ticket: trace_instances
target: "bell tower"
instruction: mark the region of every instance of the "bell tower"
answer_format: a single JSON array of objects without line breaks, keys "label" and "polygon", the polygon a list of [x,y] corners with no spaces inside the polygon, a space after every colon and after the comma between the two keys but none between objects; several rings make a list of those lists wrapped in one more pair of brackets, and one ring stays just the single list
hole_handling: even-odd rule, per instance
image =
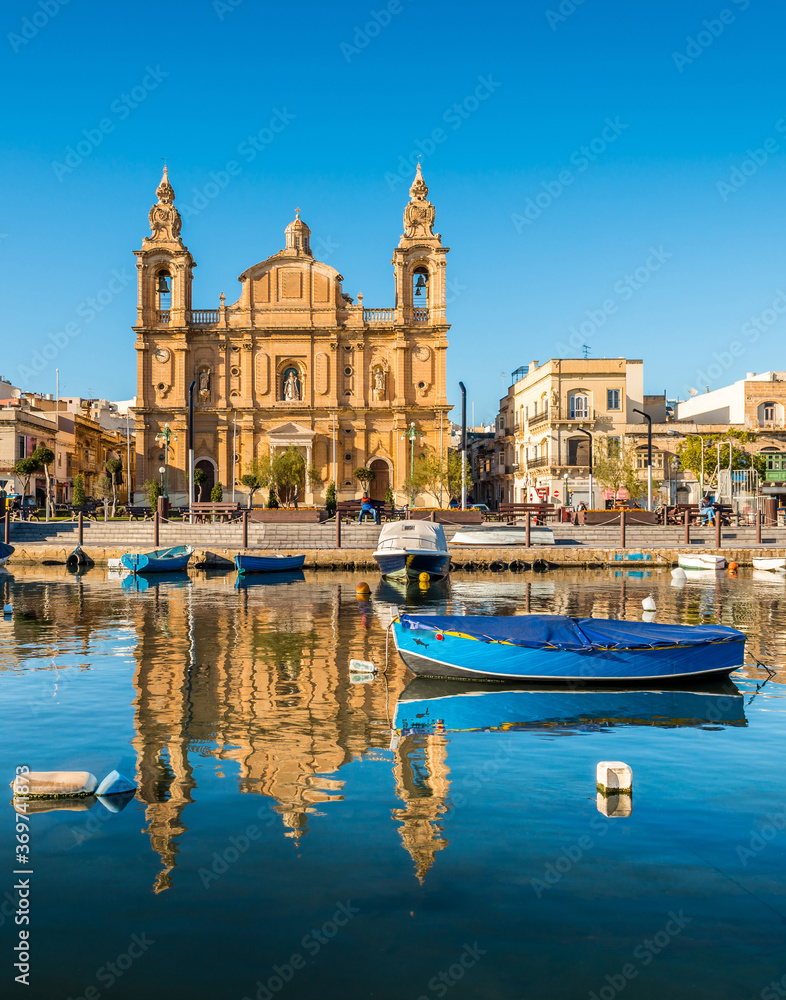
[{"label": "bell tower", "polygon": [[181,238],[181,217],[174,205],[175,195],[165,165],[161,181],[156,191],[157,203],[150,209],[149,218],[151,236],[144,238],[142,250],[137,251],[138,287],[137,328],[183,328],[188,325],[191,311],[191,296],[194,260]]},{"label": "bell tower", "polygon": [[410,189],[410,200],[404,211],[404,230],[392,261],[395,271],[397,320],[404,325],[426,322],[435,326],[446,326],[445,308],[446,301],[445,273],[447,248],[442,246],[440,233],[434,233],[435,209],[427,197],[428,190],[418,162],[415,178]]}]

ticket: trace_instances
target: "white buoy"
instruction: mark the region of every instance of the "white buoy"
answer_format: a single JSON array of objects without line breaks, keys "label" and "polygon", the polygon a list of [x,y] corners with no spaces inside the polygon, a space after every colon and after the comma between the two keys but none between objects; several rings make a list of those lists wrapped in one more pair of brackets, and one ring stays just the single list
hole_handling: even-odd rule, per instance
[{"label": "white buoy", "polygon": [[632,769],[622,761],[602,761],[597,764],[596,774],[597,790],[603,794],[632,793]]},{"label": "white buoy", "polygon": [[11,604],[5,604],[3,607],[3,614],[6,615],[11,615],[13,610]]},{"label": "white buoy", "polygon": [[642,615],[642,622],[653,623],[656,619],[656,612],[652,611],[644,611]]},{"label": "white buoy", "polygon": [[682,580],[686,579],[686,575],[685,571],[680,567],[676,567],[671,572],[671,576],[673,580],[682,579]]},{"label": "white buoy", "polygon": [[644,611],[649,612],[656,612],[656,605],[654,600],[651,595],[642,600],[642,607]]},{"label": "white buoy", "polygon": [[377,672],[377,668],[373,662],[355,659],[351,659],[349,663],[349,668],[351,673],[359,673],[374,674]]}]

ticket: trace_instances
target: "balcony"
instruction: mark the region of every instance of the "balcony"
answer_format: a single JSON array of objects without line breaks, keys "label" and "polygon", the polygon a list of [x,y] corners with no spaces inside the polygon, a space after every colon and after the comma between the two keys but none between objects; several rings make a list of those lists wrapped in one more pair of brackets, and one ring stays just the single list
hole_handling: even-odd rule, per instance
[{"label": "balcony", "polygon": [[552,417],[553,421],[563,423],[570,425],[577,425],[594,422],[600,416],[597,410],[592,409],[585,415],[580,416],[568,415],[561,417]]},{"label": "balcony", "polygon": [[395,310],[392,308],[363,308],[363,319],[364,323],[373,322],[381,322],[392,323],[395,318]]},{"label": "balcony", "polygon": [[201,310],[191,310],[188,315],[188,321],[191,326],[213,326],[218,324],[219,320],[219,310],[215,309]]},{"label": "balcony", "polygon": [[528,461],[527,465],[530,470],[547,467],[551,465],[551,460],[547,457],[542,457],[540,458],[535,458]]},{"label": "balcony", "polygon": [[541,412],[530,417],[528,421],[530,429],[540,425],[548,420],[549,412],[547,408]]},{"label": "balcony", "polygon": [[170,310],[157,310],[155,316],[156,314],[156,325],[166,325],[170,323]]}]

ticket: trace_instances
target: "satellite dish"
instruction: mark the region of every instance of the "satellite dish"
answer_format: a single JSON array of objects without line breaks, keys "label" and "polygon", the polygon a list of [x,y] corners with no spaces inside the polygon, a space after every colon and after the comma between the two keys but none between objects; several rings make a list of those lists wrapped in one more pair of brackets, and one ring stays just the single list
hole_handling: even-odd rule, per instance
[{"label": "satellite dish", "polygon": [[697,395],[697,391],[695,388],[691,387],[689,391],[690,396],[693,397]]}]

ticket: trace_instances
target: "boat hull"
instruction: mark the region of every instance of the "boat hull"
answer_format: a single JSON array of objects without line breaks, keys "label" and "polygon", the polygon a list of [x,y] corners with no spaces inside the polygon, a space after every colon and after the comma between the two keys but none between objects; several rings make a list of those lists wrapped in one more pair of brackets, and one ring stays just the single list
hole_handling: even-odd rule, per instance
[{"label": "boat hull", "polygon": [[4,566],[9,560],[15,550],[13,545],[2,542],[0,545],[0,566]]},{"label": "boat hull", "polygon": [[686,554],[678,554],[678,566],[684,569],[701,570],[723,570],[726,566],[726,560],[724,556],[710,554],[696,553],[688,553]]},{"label": "boat hull", "polygon": [[124,554],[121,558],[122,566],[135,574],[164,573],[175,572],[185,570],[194,551],[189,547],[181,547],[176,553],[171,550],[157,550],[146,553]]},{"label": "boat hull", "polygon": [[305,561],[305,554],[286,556],[282,555],[260,556],[237,554],[235,558],[235,564],[239,574],[252,573],[275,573],[285,571],[302,569]]},{"label": "boat hull", "polygon": [[625,725],[664,727],[697,727],[711,725],[745,726],[744,699],[736,686],[729,680],[718,683],[661,689],[610,686],[600,688],[559,685],[528,687],[460,681],[447,685],[438,680],[416,678],[403,691],[396,706],[393,728],[403,733],[439,731],[539,730],[570,729],[583,731]]},{"label": "boat hull", "polygon": [[786,571],[786,558],[753,558],[752,562],[754,569],[759,570],[775,572],[782,572]]},{"label": "boat hull", "polygon": [[420,550],[410,551],[402,549],[398,550],[375,551],[373,557],[379,566],[382,576],[402,580],[413,579],[417,580],[422,573],[428,573],[430,580],[441,580],[448,576],[450,569],[450,556],[447,552]]},{"label": "boat hull", "polygon": [[394,638],[401,658],[411,671],[420,676],[450,678],[524,681],[540,683],[567,682],[583,684],[603,684],[638,683],[653,680],[675,682],[698,677],[725,677],[744,662],[744,639],[708,645],[672,646],[630,650],[598,649],[588,650],[536,649],[498,642],[492,644],[442,633],[405,629],[396,621],[393,625]]}]

